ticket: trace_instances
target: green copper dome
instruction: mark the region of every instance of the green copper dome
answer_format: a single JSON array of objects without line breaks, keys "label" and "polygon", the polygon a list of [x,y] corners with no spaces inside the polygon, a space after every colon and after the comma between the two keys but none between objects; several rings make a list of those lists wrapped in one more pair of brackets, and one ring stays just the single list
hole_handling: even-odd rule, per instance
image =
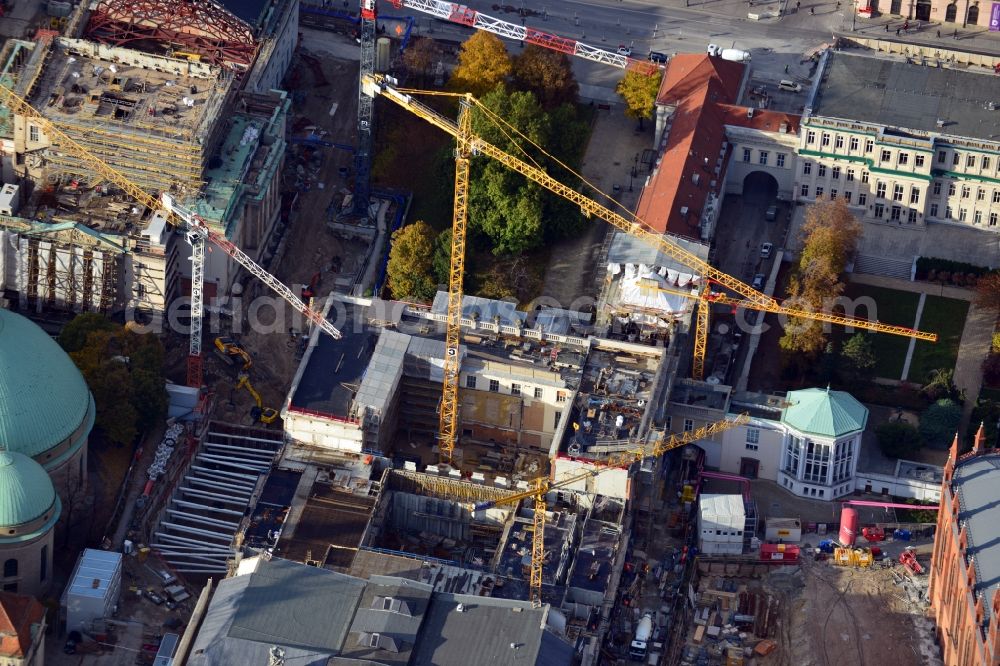
[{"label": "green copper dome", "polygon": [[65,440],[76,431],[85,419],[93,419],[91,395],[83,377],[70,358],[55,341],[34,323],[20,315],[0,308],[0,445],[10,451],[17,451],[33,458],[42,454]]},{"label": "green copper dome", "polygon": [[0,451],[0,526],[10,527],[30,522],[37,519],[52,508],[56,501],[56,495],[51,479],[42,466],[27,456],[16,452]]},{"label": "green copper dome", "polygon": [[781,420],[801,432],[834,438],[865,429],[868,416],[868,409],[847,392],[816,388],[788,392],[786,400],[790,404],[784,411]]}]

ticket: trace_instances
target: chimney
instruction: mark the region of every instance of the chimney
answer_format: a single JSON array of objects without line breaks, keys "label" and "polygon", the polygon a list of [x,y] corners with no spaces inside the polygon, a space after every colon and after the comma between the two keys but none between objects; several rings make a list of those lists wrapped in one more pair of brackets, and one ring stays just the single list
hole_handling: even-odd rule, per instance
[{"label": "chimney", "polygon": [[972,450],[973,455],[977,455],[984,451],[985,447],[985,439],[984,422],[981,423],[976,433]]}]

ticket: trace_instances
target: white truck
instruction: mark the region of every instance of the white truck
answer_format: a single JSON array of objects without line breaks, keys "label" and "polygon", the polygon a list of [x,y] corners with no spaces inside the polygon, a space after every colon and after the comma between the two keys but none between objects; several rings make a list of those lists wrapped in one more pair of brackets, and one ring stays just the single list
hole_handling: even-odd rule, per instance
[{"label": "white truck", "polygon": [[643,660],[647,652],[647,646],[652,634],[653,625],[652,614],[646,611],[637,625],[634,637],[630,645],[629,653],[631,658],[637,660]]},{"label": "white truck", "polygon": [[719,57],[726,60],[743,63],[749,63],[751,60],[751,52],[738,49],[725,49],[715,44],[708,44],[707,51],[710,56]]}]

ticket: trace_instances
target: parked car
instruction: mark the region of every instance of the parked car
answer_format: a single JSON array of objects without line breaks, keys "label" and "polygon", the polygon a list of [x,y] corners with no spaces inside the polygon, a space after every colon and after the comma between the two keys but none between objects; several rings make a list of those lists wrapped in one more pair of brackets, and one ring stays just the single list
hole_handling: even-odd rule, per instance
[{"label": "parked car", "polygon": [[765,275],[761,273],[757,273],[753,278],[751,286],[755,289],[759,290],[763,288],[765,279]]},{"label": "parked car", "polygon": [[766,242],[761,245],[760,254],[761,258],[766,259],[770,257],[773,248],[773,244],[769,242]]},{"label": "parked car", "polygon": [[778,88],[783,91],[797,93],[802,91],[802,84],[789,80],[781,80],[778,85]]},{"label": "parked car", "polygon": [[766,209],[765,216],[766,221],[774,221],[777,216],[777,207],[774,203]]},{"label": "parked car", "polygon": [[660,52],[650,51],[648,55],[648,60],[655,63],[661,64],[665,64],[668,60],[667,54]]},{"label": "parked car", "polygon": [[623,44],[618,45],[617,54],[628,57],[632,55],[632,48]]},{"label": "parked car", "polygon": [[156,605],[162,605],[165,600],[162,596],[151,590],[146,590],[143,595],[149,600]]}]

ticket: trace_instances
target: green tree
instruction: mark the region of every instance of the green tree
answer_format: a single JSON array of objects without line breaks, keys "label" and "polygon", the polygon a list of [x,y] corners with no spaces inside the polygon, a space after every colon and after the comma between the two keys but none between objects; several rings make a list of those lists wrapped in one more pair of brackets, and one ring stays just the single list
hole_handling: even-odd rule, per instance
[{"label": "green tree", "polygon": [[115,331],[116,325],[102,314],[86,312],[78,315],[64,326],[58,337],[58,342],[67,353],[78,351],[84,346],[90,333],[96,331]]},{"label": "green tree", "polygon": [[861,377],[867,377],[871,375],[877,360],[870,337],[862,333],[857,333],[844,343],[841,353],[855,375]]},{"label": "green tree", "polygon": [[976,283],[976,290],[974,296],[974,300],[975,304],[981,307],[989,309],[1000,309],[1000,272],[995,271],[979,277]]},{"label": "green tree", "polygon": [[928,407],[920,417],[919,432],[924,444],[936,448],[947,448],[957,432],[961,418],[961,408],[951,399],[943,398]]},{"label": "green tree", "polygon": [[476,31],[461,46],[458,58],[458,64],[453,71],[448,85],[454,91],[471,93],[476,97],[481,97],[498,86],[504,84],[513,71],[512,63],[505,46],[499,37],[484,31]]},{"label": "green tree", "polygon": [[428,302],[434,298],[437,284],[432,273],[432,262],[434,251],[434,230],[421,220],[397,230],[393,234],[387,269],[387,285],[394,299]]},{"label": "green tree", "polygon": [[639,120],[639,130],[643,129],[643,120],[652,119],[655,106],[655,101],[659,90],[662,74],[649,75],[630,69],[619,82],[616,87],[616,92],[623,100],[626,106],[625,113],[627,117]]},{"label": "green tree", "polygon": [[942,398],[958,398],[959,392],[954,383],[954,370],[951,368],[940,368],[931,371],[928,375],[927,380],[921,390],[923,394],[933,400],[938,400]]},{"label": "green tree", "polygon": [[994,387],[1000,386],[1000,353],[990,353],[982,364],[983,378],[987,386]]},{"label": "green tree", "polygon": [[[438,284],[448,284],[450,277],[451,249],[452,241],[452,228],[447,228],[438,235],[434,242],[434,248],[432,262],[432,273],[435,279]],[[466,258],[466,266],[468,269],[469,258]]]},{"label": "green tree", "polygon": [[880,450],[886,457],[895,458],[907,458],[913,456],[921,447],[921,439],[917,428],[903,421],[892,421],[877,426],[875,430]]},{"label": "green tree", "polygon": [[[828,309],[832,301],[843,293],[844,286],[841,277],[861,235],[861,226],[842,199],[818,201],[807,208],[802,232],[803,248],[797,265],[789,280],[788,295],[790,304],[800,308],[816,311]],[[826,336],[821,323],[813,320],[792,318],[779,342],[783,350],[813,357],[826,346]]]},{"label": "green tree", "polygon": [[534,93],[545,109],[552,109],[561,105],[576,103],[579,87],[574,77],[569,59],[565,54],[535,45],[529,44],[520,55],[513,60],[513,76],[515,85],[521,90],[526,90]]}]

